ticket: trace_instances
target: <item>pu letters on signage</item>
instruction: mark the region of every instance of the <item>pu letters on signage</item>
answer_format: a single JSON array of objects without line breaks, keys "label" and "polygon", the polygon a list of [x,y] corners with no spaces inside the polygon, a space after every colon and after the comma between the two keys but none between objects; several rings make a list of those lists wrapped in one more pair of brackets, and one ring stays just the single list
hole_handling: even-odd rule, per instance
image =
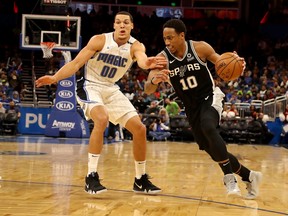
[{"label": "pu letters on signage", "polygon": [[[45,129],[45,124],[43,124],[43,114],[40,113],[37,115],[33,113],[26,113],[25,126],[25,128],[29,128],[30,126],[31,125],[37,123],[39,127],[43,129],[44,127]],[[48,117],[49,119],[49,114]]]}]

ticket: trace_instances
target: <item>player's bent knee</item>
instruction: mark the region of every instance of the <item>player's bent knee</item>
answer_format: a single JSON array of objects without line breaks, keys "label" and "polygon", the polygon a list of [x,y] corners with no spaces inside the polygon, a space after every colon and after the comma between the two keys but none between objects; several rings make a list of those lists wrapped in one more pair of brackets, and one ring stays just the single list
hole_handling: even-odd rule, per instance
[{"label": "player's bent knee", "polygon": [[146,136],[146,126],[143,124],[141,124],[141,133],[145,134],[143,135]]},{"label": "player's bent knee", "polygon": [[108,123],[109,119],[107,115],[96,115],[98,116],[94,116],[92,119],[94,123],[94,127],[106,128]]},{"label": "player's bent knee", "polygon": [[210,136],[212,134],[213,134],[214,131],[216,131],[216,129],[213,125],[209,124],[209,121],[208,123],[206,122],[201,124],[202,126],[202,130],[205,135]]},{"label": "player's bent knee", "polygon": [[146,135],[146,126],[144,124],[140,123],[140,124],[135,125],[135,127],[132,127],[134,128],[130,131],[133,135],[134,136],[139,136],[137,137],[141,136],[145,137]]}]

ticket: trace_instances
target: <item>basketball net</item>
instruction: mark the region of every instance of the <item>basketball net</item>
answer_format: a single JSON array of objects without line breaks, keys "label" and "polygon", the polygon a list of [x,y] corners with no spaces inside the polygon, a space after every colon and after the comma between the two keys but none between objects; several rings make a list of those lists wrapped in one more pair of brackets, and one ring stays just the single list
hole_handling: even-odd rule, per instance
[{"label": "basketball net", "polygon": [[53,57],[52,51],[56,44],[55,42],[41,42],[40,45],[43,52],[43,58],[49,58]]}]

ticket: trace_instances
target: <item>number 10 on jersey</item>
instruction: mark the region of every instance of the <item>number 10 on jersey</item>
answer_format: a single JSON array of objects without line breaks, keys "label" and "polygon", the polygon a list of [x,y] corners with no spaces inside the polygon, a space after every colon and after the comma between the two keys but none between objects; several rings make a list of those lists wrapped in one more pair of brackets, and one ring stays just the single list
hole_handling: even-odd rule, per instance
[{"label": "number 10 on jersey", "polygon": [[185,78],[181,79],[180,78],[180,82],[182,85],[182,89],[185,90],[192,89],[198,86],[197,80],[196,80],[195,76],[191,76],[189,77],[188,77],[184,79]]}]

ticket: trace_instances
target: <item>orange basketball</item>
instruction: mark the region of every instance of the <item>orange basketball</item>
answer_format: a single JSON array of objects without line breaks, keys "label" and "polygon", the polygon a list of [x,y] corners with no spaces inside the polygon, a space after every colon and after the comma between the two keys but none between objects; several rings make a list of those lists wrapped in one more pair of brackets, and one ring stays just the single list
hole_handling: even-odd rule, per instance
[{"label": "orange basketball", "polygon": [[215,69],[218,76],[225,81],[231,81],[237,79],[241,76],[243,69],[243,65],[242,67],[243,62],[241,60],[237,60],[237,57],[231,52],[227,52],[222,54],[215,64]]}]

